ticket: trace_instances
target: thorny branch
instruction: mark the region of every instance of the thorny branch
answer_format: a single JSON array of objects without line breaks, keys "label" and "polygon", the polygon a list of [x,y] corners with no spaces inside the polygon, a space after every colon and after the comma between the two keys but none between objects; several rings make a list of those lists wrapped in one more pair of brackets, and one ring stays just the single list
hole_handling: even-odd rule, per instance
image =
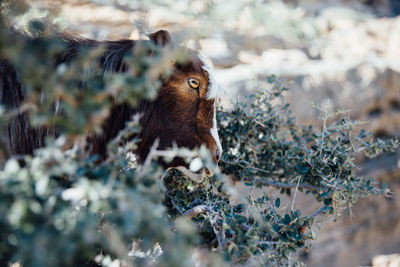
[{"label": "thorny branch", "polygon": [[217,217],[215,214],[214,216],[209,212],[207,212],[207,215],[215,233],[218,241],[219,247],[220,249],[224,249],[226,246],[226,239],[225,232],[223,228],[223,223],[222,221],[222,225],[219,225],[217,221]]},{"label": "thorny branch", "polygon": [[197,216],[199,214],[204,213],[208,211],[208,207],[205,205],[200,205],[198,206],[197,206],[184,212],[182,215],[182,217],[187,217],[191,218]]},{"label": "thorny branch", "polygon": [[[215,215],[211,214],[211,210],[208,206],[204,205],[199,205],[189,210],[188,210],[182,214],[182,217],[187,217],[191,218],[196,216],[202,213],[206,213],[207,216],[212,226],[217,239],[218,243],[220,249],[224,249],[226,246],[226,239],[225,232],[223,228],[224,221],[222,224],[221,226],[218,222],[218,215]],[[224,220],[222,217],[223,222]]]},{"label": "thorny branch", "polygon": [[309,190],[313,190],[317,191],[322,190],[326,190],[329,188],[327,187],[317,186],[305,184],[289,183],[285,183],[267,180],[259,179],[255,179],[255,183],[257,183],[261,185],[277,187],[282,188],[296,188],[296,187],[305,189]]}]

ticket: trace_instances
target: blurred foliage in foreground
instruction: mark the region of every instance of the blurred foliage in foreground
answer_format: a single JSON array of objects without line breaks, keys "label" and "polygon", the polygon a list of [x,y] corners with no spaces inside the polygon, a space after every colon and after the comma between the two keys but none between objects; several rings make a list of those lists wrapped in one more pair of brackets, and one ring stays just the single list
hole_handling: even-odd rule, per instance
[{"label": "blurred foliage in foreground", "polygon": [[[58,129],[59,137],[55,140],[48,140],[47,146],[24,158],[25,166],[19,165],[21,157],[8,159],[0,173],[0,266],[19,261],[24,266],[78,266],[95,263],[105,266],[208,266],[228,266],[232,264],[287,266],[300,266],[297,255],[301,248],[309,248],[308,240],[315,238],[312,228],[316,226],[315,217],[320,216],[335,216],[346,210],[351,213],[351,205],[360,198],[373,194],[388,194],[388,189],[379,186],[373,179],[360,177],[355,174],[355,157],[359,152],[373,157],[385,151],[391,151],[398,146],[397,140],[372,141],[364,131],[354,135],[353,127],[360,125],[345,118],[330,124],[331,116],[322,110],[324,126],[321,131],[297,124],[282,96],[285,89],[275,77],[268,78],[272,89],[253,96],[249,107],[239,103],[233,111],[218,111],[220,134],[225,151],[220,168],[210,177],[204,177],[203,181],[194,181],[175,170],[164,171],[157,164],[156,158],[162,156],[168,159],[178,154],[211,169],[216,168],[207,159],[206,149],[195,151],[180,150],[162,151],[152,148],[148,161],[141,165],[135,165],[127,155],[137,140],[132,140],[126,147],[117,148],[122,140],[139,130],[137,118],[132,119],[118,137],[109,144],[110,157],[102,164],[96,164],[96,157],[88,156],[80,146],[72,144],[85,139],[87,132],[98,130],[110,107],[109,96],[132,103],[143,97],[154,97],[156,81],[149,80],[154,69],[159,70],[165,51],[150,59],[144,54],[135,54],[125,60],[134,72],[104,75],[95,63],[98,51],[87,51],[86,56],[70,65],[61,65],[54,71],[52,64],[53,56],[64,49],[55,38],[48,34],[44,24],[32,22],[30,32],[43,37],[26,42],[21,36],[8,32],[4,21],[0,21],[0,57],[9,60],[16,68],[26,87],[27,99],[22,107],[30,111],[33,124],[46,123]],[[252,194],[240,196],[228,181],[227,176],[242,181],[251,188],[274,186],[293,197],[292,207],[281,207],[281,198],[265,195],[255,198]],[[322,206],[311,215],[304,215],[294,207],[297,190],[312,193]],[[7,117],[15,111],[1,109],[0,124],[5,137]],[[54,115],[53,104],[61,98],[62,115]],[[7,156],[7,146],[1,145],[1,154]],[[81,82],[84,78],[84,91],[76,89]],[[42,92],[46,92],[46,102],[43,101]]]}]

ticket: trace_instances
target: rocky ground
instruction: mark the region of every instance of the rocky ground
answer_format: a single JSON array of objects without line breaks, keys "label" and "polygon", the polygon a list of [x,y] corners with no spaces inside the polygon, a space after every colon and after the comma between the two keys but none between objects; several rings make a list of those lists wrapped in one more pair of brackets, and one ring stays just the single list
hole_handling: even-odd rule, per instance
[{"label": "rocky ground", "polygon": [[[173,9],[160,5],[149,10],[140,6],[127,6],[125,1],[117,1],[116,7],[75,0],[62,1],[30,0],[31,4],[36,8],[36,16],[44,15],[39,11],[50,7],[61,12],[58,23],[69,31],[100,39],[138,38],[145,32],[162,28],[169,30],[177,42],[185,40],[187,44],[197,48],[214,62],[216,73],[216,78],[226,91],[223,103],[229,109],[229,102],[236,101],[257,87],[265,88],[264,78],[272,74],[286,78],[290,92],[288,96],[298,119],[318,125],[318,111],[308,103],[315,102],[329,110],[349,110],[349,116],[356,120],[368,121],[364,128],[372,130],[377,137],[391,137],[400,136],[400,17],[391,17],[390,3],[386,1],[334,1],[297,1],[297,6],[289,7],[276,1],[258,8],[256,12],[221,1],[207,14],[211,17],[197,17],[184,11],[209,11],[202,1],[193,1],[189,4],[175,4]],[[303,257],[308,266],[387,266],[373,256],[400,252],[400,152],[394,155],[386,155],[374,160],[362,160],[362,173],[367,176],[374,176],[387,183],[394,193],[395,198],[373,197],[353,207],[353,217],[345,216],[336,222],[324,221],[317,240],[313,242],[312,253],[304,253]],[[315,209],[313,201],[303,195],[296,203],[296,207],[310,212]]]}]

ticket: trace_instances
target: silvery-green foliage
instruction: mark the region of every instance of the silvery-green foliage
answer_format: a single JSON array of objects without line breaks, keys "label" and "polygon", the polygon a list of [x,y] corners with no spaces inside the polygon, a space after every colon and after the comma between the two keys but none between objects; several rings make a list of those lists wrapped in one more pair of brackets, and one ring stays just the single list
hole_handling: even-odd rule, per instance
[{"label": "silvery-green foliage", "polygon": [[[219,118],[221,126],[220,134],[227,150],[222,160],[222,168],[226,174],[230,174],[252,186],[269,186],[280,185],[282,192],[290,193],[294,188],[314,194],[317,200],[324,202],[327,210],[333,211],[340,208],[347,207],[358,199],[372,193],[387,193],[386,188],[380,189],[376,187],[377,183],[371,178],[357,176],[355,159],[358,154],[363,153],[369,157],[375,157],[383,152],[394,151],[398,146],[398,139],[385,140],[374,140],[363,129],[355,135],[355,128],[361,123],[349,121],[343,113],[331,114],[317,106],[321,110],[323,123],[322,129],[315,129],[311,126],[302,126],[296,122],[288,104],[283,101],[282,93],[287,90],[276,77],[269,77],[268,82],[273,85],[271,91],[261,92],[253,97],[249,108],[240,103],[232,112],[219,111]],[[335,121],[327,123],[333,117],[337,117]],[[283,104],[273,105],[274,101]]]},{"label": "silvery-green foliage", "polygon": [[[30,33],[41,35],[40,39],[27,41],[19,35],[7,30],[4,23],[0,19],[0,56],[8,58],[15,66],[26,87],[27,95],[23,108],[30,111],[32,124],[46,123],[60,133],[57,139],[48,141],[48,145],[35,151],[34,155],[9,159],[0,171],[0,245],[0,265],[17,262],[25,266],[79,266],[96,262],[104,266],[192,266],[199,264],[218,266],[241,264],[256,266],[298,266],[297,254],[300,249],[309,246],[308,240],[316,238],[312,228],[316,226],[315,217],[340,213],[357,200],[370,194],[387,193],[387,189],[380,187],[373,179],[360,177],[354,172],[356,154],[363,153],[370,157],[395,149],[399,144],[394,140],[372,140],[364,130],[354,135],[353,127],[358,124],[342,118],[330,124],[330,114],[324,114],[324,127],[320,130],[298,124],[281,94],[287,90],[274,76],[267,79],[273,88],[251,97],[249,106],[239,102],[232,111],[219,110],[218,115],[220,136],[225,150],[219,171],[207,158],[206,150],[202,148],[197,153],[185,150],[171,151],[151,150],[149,160],[142,164],[133,163],[127,156],[138,140],[132,140],[123,147],[118,146],[140,130],[136,116],[108,146],[109,158],[99,165],[96,156],[88,156],[77,141],[84,140],[88,133],[98,131],[110,108],[110,97],[135,104],[139,99],[155,97],[159,82],[150,79],[155,70],[168,75],[168,68],[159,67],[167,55],[159,50],[150,60],[144,52],[126,60],[134,72],[116,74],[108,73],[104,76],[99,66],[94,63],[101,50],[89,50],[70,65],[60,65],[55,71],[51,66],[52,59],[66,47],[51,35],[46,23],[30,22]],[[281,198],[265,194],[256,198],[250,194],[238,196],[235,188],[228,183],[227,176],[245,183],[249,188],[273,186],[288,194],[301,190],[313,194],[322,206],[311,215],[303,215],[299,209],[282,209]],[[181,155],[202,165],[214,170],[214,175],[205,177],[201,182],[192,180],[176,170],[164,171],[157,163],[157,157],[163,156],[170,160],[174,155]],[[7,135],[5,124],[10,113],[0,109],[0,137]],[[2,145],[0,156],[9,156],[6,146]],[[63,112],[55,113],[57,99],[62,99],[58,105]],[[179,58],[182,54],[178,51],[171,56]],[[83,81],[85,90],[79,89]]]}]

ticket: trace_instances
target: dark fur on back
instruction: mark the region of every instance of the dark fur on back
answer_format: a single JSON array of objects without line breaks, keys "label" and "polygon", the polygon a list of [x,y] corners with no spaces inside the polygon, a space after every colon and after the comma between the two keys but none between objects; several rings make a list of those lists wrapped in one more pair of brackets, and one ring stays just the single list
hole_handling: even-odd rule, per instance
[{"label": "dark fur on back", "polygon": [[[54,60],[54,64],[57,66],[63,63],[67,63],[78,57],[82,48],[89,48],[104,47],[105,51],[99,60],[104,72],[121,72],[125,71],[126,67],[123,61],[124,56],[132,52],[135,45],[136,41],[132,40],[106,41],[96,41],[69,34],[64,34],[58,38],[65,43],[66,47],[65,51]],[[29,126],[29,115],[25,112],[11,116],[8,128],[8,135],[12,154],[32,154],[35,148],[44,146],[45,142],[45,138],[49,135],[56,135],[54,131],[45,126],[35,127]],[[103,125],[103,133],[89,137],[89,144],[91,152],[98,154],[104,158],[106,155],[106,144],[112,139],[117,136],[118,132],[124,128],[125,122],[131,119],[133,114],[140,111],[133,108],[125,103],[113,105],[110,115]],[[9,111],[14,111],[19,108],[25,97],[25,90],[19,79],[15,69],[6,59],[0,59],[0,103]]]},{"label": "dark fur on back", "polygon": [[[12,116],[9,123],[8,130],[9,145],[12,154],[32,154],[34,149],[43,146],[45,141],[45,137],[50,134],[51,130],[43,126],[34,128],[29,125],[28,118],[28,114],[24,112]],[[8,110],[14,110],[19,107],[25,96],[25,91],[18,79],[16,72],[12,65],[5,60],[0,60],[0,104],[4,106]]]}]

